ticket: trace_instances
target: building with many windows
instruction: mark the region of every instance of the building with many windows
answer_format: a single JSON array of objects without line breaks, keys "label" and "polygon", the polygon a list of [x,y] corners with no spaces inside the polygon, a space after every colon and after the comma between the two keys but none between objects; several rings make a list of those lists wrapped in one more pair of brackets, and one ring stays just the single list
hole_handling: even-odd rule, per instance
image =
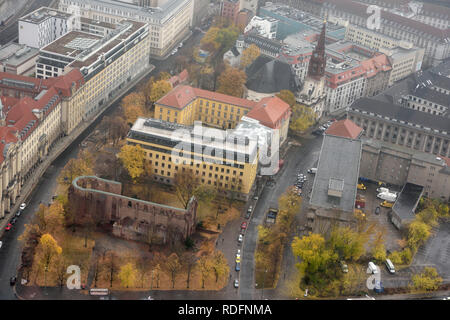
[{"label": "building with many windows", "polygon": [[149,29],[148,24],[124,19],[114,30],[105,36],[79,31],[72,31],[54,41],[40,50],[39,57],[36,66],[36,77],[45,79],[65,74],[76,68],[80,71],[86,82],[83,88],[86,109],[83,116],[89,117],[94,115],[101,109],[105,102],[111,98],[116,91],[135,78],[149,67]]},{"label": "building with many windows", "polygon": [[39,49],[45,46],[71,30],[74,22],[72,13],[65,12],[46,7],[42,7],[26,15],[19,19],[18,27],[19,29],[19,44],[23,44],[33,48]]},{"label": "building with many windows", "polygon": [[127,3],[122,1],[112,0],[62,0],[58,2],[60,11],[68,12],[75,7],[79,9],[80,17],[115,24],[124,19],[134,20],[148,24],[149,34],[148,44],[151,56],[155,58],[162,58],[168,55],[173,48],[179,45],[181,41],[188,36],[193,19],[193,14],[194,0],[172,0],[144,3]]},{"label": "building with many windows", "polygon": [[194,178],[198,178],[199,183],[217,190],[225,195],[233,193],[239,194],[241,198],[246,200],[253,186],[258,166],[258,158],[257,141],[222,130],[203,127],[198,122],[192,126],[188,126],[177,123],[168,122],[163,120],[138,118],[131,129],[127,137],[127,143],[131,145],[139,145],[145,150],[146,158],[150,165],[155,180],[164,183],[173,184],[177,174],[190,174]]}]

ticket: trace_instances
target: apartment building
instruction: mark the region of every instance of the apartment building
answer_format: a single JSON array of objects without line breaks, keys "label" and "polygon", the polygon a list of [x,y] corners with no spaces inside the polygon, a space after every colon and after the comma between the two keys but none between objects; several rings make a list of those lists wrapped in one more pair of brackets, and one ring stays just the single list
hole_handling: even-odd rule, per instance
[{"label": "apartment building", "polygon": [[42,7],[20,18],[18,22],[19,36],[19,44],[23,44],[33,48],[40,49],[66,33],[72,29],[74,22],[72,13],[65,12],[46,7]]},{"label": "apartment building", "polygon": [[138,118],[131,129],[127,137],[127,143],[131,145],[139,145],[145,150],[146,158],[150,165],[155,180],[162,183],[173,184],[177,173],[189,172],[199,179],[199,183],[217,190],[225,195],[232,193],[238,193],[242,199],[246,200],[253,185],[257,173],[258,161],[257,143],[251,139],[237,136],[223,130],[206,128],[197,123],[192,126],[188,126],[177,123],[168,122],[163,120]]},{"label": "apartment building", "polygon": [[222,0],[220,3],[220,16],[227,18],[234,22],[236,22],[237,16],[240,10],[240,0]]},{"label": "apartment building", "polygon": [[163,58],[189,34],[189,30],[192,25],[193,15],[194,0],[173,0],[161,1],[153,3],[127,3],[122,1],[108,0],[62,0],[58,2],[60,11],[69,12],[75,5],[79,10],[81,17],[108,23],[115,24],[124,19],[134,20],[148,24],[149,40],[149,47],[151,56],[155,58]]},{"label": "apartment building", "polygon": [[[424,66],[436,66],[450,56],[450,28],[441,29],[407,17],[385,10],[381,10],[381,18],[380,29],[375,31],[381,35],[387,35],[400,41],[405,40],[410,42],[417,46],[425,49],[424,58]],[[355,25],[361,27],[367,27],[367,20],[370,15],[367,11],[368,4],[361,3],[360,1],[348,0],[295,0],[291,1],[283,0],[285,2],[294,7],[323,17],[327,16],[331,19],[336,18],[347,21],[351,25]]]},{"label": "apartment building", "polygon": [[38,164],[44,159],[55,143],[62,135],[70,133],[67,118],[76,110],[83,110],[84,104],[78,98],[76,93],[84,85],[84,80],[79,70],[74,70],[68,74],[62,77],[45,80],[5,73],[0,73],[0,144],[1,152],[0,189],[2,196],[0,207],[0,216],[9,211],[19,194],[22,185],[29,177]]},{"label": "apartment building", "polygon": [[245,26],[244,33],[250,32],[248,31],[252,30],[256,30],[257,33],[263,37],[270,39],[275,39],[277,34],[277,30],[278,22],[276,19],[270,18],[262,18],[258,16],[254,16],[250,21],[246,27]]},{"label": "apartment building", "polygon": [[45,79],[65,74],[74,69],[79,69],[85,80],[84,90],[85,108],[84,117],[94,116],[112,96],[117,91],[149,67],[149,29],[148,24],[129,20],[122,20],[113,31],[104,36],[78,31],[71,31],[40,50],[39,57],[36,67],[36,77]]}]

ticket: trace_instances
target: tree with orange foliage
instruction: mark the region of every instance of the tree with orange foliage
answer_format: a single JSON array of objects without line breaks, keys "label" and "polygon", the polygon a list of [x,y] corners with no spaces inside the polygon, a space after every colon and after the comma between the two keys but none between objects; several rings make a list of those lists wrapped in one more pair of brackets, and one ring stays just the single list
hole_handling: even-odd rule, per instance
[{"label": "tree with orange foliage", "polygon": [[237,97],[242,97],[244,92],[244,85],[247,79],[246,73],[236,68],[229,67],[218,77],[219,86],[217,92],[223,93],[229,95]]}]

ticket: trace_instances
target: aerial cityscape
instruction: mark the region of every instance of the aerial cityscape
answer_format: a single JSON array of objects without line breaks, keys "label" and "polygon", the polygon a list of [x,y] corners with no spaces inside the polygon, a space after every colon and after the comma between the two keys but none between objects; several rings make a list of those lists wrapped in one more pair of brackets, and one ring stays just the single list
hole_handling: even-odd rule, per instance
[{"label": "aerial cityscape", "polygon": [[[0,300],[155,300],[183,301],[176,314],[218,317],[231,314],[274,314],[270,303],[276,300],[450,300],[450,1],[436,0],[69,0],[0,0]],[[260,304],[224,305],[222,311],[190,307],[189,300],[260,300]]]}]

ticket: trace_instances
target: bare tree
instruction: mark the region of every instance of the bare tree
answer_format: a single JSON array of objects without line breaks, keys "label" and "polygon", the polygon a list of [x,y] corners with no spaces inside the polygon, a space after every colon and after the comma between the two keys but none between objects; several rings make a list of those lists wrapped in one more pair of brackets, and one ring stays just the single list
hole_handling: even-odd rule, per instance
[{"label": "bare tree", "polygon": [[193,251],[186,251],[181,257],[181,262],[184,268],[186,269],[187,273],[187,278],[186,282],[187,284],[187,288],[189,288],[190,284],[190,280],[191,274],[195,265],[196,265],[198,258]]},{"label": "bare tree", "polygon": [[181,269],[181,264],[178,256],[176,253],[172,253],[167,259],[165,265],[165,270],[167,274],[171,277],[172,284],[172,288],[174,288],[176,277]]},{"label": "bare tree", "polygon": [[196,190],[200,184],[199,183],[198,177],[194,175],[192,169],[180,166],[179,170],[175,175],[175,181],[174,185],[175,185],[176,194],[178,198],[185,208],[187,208],[189,201],[194,194]]}]

